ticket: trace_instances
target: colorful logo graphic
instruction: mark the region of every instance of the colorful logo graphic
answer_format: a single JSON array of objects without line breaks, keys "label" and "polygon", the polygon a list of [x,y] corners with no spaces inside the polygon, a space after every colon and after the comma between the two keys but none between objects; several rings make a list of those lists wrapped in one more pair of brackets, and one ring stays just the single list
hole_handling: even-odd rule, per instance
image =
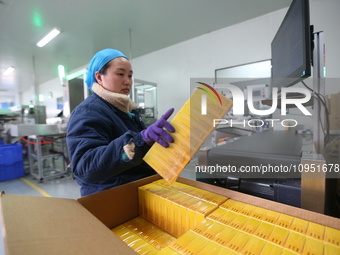
[{"label": "colorful logo graphic", "polygon": [[207,113],[207,100],[206,95],[208,94],[210,98],[214,101],[215,104],[217,104],[217,100],[215,99],[218,99],[220,105],[222,106],[222,101],[218,93],[214,88],[207,84],[202,82],[197,82],[197,83],[206,87],[206,88],[199,86],[197,88],[204,91],[207,94],[202,94],[201,103],[201,113],[202,115],[206,115]]}]

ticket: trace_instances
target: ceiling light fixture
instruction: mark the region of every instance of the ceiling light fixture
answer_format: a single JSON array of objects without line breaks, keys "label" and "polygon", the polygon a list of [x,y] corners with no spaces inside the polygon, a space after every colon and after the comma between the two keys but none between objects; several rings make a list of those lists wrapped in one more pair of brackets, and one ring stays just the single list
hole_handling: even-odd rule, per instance
[{"label": "ceiling light fixture", "polygon": [[42,47],[44,46],[59,34],[61,32],[57,29],[53,29],[52,31],[47,34],[44,38],[40,40],[37,44],[38,47]]},{"label": "ceiling light fixture", "polygon": [[14,71],[15,69],[15,68],[11,66],[7,68],[3,73],[3,75],[8,75]]}]

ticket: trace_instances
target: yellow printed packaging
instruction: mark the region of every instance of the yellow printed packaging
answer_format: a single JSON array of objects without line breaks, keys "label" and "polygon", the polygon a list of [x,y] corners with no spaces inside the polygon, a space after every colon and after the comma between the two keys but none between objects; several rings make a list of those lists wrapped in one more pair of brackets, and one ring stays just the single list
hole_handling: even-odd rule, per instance
[{"label": "yellow printed packaging", "polygon": [[305,255],[314,255],[323,254],[324,247],[324,243],[323,242],[310,237],[306,237],[305,243],[302,254]]},{"label": "yellow printed packaging", "polygon": [[291,225],[290,229],[301,234],[306,234],[309,222],[305,220],[298,218],[294,218],[294,219]]},{"label": "yellow printed packaging", "polygon": [[325,242],[324,249],[324,255],[331,255],[340,254],[340,247],[326,243]]},{"label": "yellow printed packaging", "polygon": [[280,255],[296,255],[296,253],[291,251],[292,250],[283,249]]},{"label": "yellow printed packaging", "polygon": [[227,213],[227,210],[222,208],[217,208],[217,209],[208,215],[207,218],[208,218],[215,221],[219,221],[220,218],[226,213]]},{"label": "yellow printed packaging", "polygon": [[165,248],[158,252],[157,255],[179,255],[179,253],[178,253],[170,248],[171,247],[165,247]]},{"label": "yellow printed packaging", "polygon": [[252,218],[248,218],[248,219],[245,223],[240,229],[241,230],[249,234],[253,234],[260,225],[262,222],[262,221]]},{"label": "yellow printed packaging", "polygon": [[274,211],[268,210],[266,214],[265,215],[262,220],[272,224],[275,224],[280,216],[280,213]]},{"label": "yellow printed packaging", "polygon": [[177,201],[179,202],[178,209],[178,236],[180,236],[186,232],[190,229],[187,229],[187,213],[186,200],[189,198],[187,197],[183,196]]},{"label": "yellow printed packaging", "polygon": [[118,226],[110,230],[119,237],[123,236],[131,232],[131,230],[126,227],[122,224]]},{"label": "yellow printed packaging", "polygon": [[228,199],[228,200],[221,204],[220,207],[226,209],[226,210],[230,210],[230,208],[233,204],[237,203],[237,201],[232,199]]},{"label": "yellow printed packaging", "polygon": [[240,254],[245,255],[259,255],[261,252],[266,243],[267,242],[259,238],[255,237],[251,237],[247,243],[245,245],[241,251]]},{"label": "yellow printed packaging", "polygon": [[151,239],[150,244],[154,246],[156,249],[160,250],[164,248],[176,240],[176,238],[172,237],[167,233],[162,233],[156,237],[152,240]]},{"label": "yellow printed packaging", "polygon": [[207,215],[211,213],[211,212],[217,208],[217,205],[204,201],[203,202],[202,200],[201,205],[196,212],[195,219],[195,225],[204,220]]},{"label": "yellow printed packaging", "polygon": [[266,243],[262,250],[261,251],[260,255],[266,255],[271,254],[275,255],[277,254],[281,254],[281,253],[283,249],[283,248],[273,244],[269,242],[266,242]]},{"label": "yellow printed packaging", "polygon": [[189,205],[187,209],[187,229],[194,229],[194,228],[196,224],[196,213],[201,205],[202,205],[202,201],[201,201],[198,199],[193,197],[188,201],[189,203]]},{"label": "yellow printed packaging", "polygon": [[290,231],[284,228],[283,228],[276,226],[273,230],[268,239],[268,241],[278,245],[280,246],[284,246],[287,238],[290,232]]},{"label": "yellow printed packaging", "polygon": [[302,235],[291,231],[285,243],[284,248],[288,249],[299,254],[301,254],[303,250],[305,243],[306,238],[305,235]]},{"label": "yellow printed packaging", "polygon": [[334,245],[340,247],[340,231],[329,227],[325,227],[324,240],[324,241]]},{"label": "yellow printed packaging", "polygon": [[254,233],[254,235],[265,240],[267,240],[270,235],[275,227],[275,226],[266,222],[262,222],[258,227]]},{"label": "yellow printed packaging", "polygon": [[238,213],[240,211],[246,206],[246,204],[242,202],[237,202],[233,204],[232,204],[229,209],[230,210]]},{"label": "yellow printed packaging", "polygon": [[247,204],[240,210],[239,214],[240,213],[246,216],[251,216],[251,215],[258,207],[248,204]]},{"label": "yellow printed packaging", "polygon": [[199,197],[203,200],[218,206],[219,205],[225,202],[228,198],[224,196],[214,193],[205,190],[199,189],[198,188],[197,197]]},{"label": "yellow printed packaging", "polygon": [[243,232],[239,232],[227,243],[226,247],[230,249],[235,251],[236,252],[240,252],[249,240],[250,240],[251,236]]},{"label": "yellow printed packaging", "polygon": [[205,219],[195,226],[195,227],[192,231],[200,235],[203,235],[204,231],[210,227],[210,226],[215,222],[211,220],[207,218],[208,219]]},{"label": "yellow printed packaging", "polygon": [[250,216],[259,220],[262,220],[268,211],[269,210],[259,207],[257,207],[255,211],[253,213],[252,212]]},{"label": "yellow printed packaging", "polygon": [[219,218],[218,220],[219,222],[224,224],[227,225],[239,214],[236,213],[231,211],[227,211],[227,213],[226,213]]},{"label": "yellow printed packaging", "polygon": [[186,255],[195,255],[203,249],[209,242],[207,239],[200,236],[198,236],[195,240],[185,247],[181,252],[181,254]]},{"label": "yellow printed packaging", "polygon": [[238,214],[228,225],[234,228],[239,229],[246,223],[249,218],[248,217],[241,214]]},{"label": "yellow printed packaging", "polygon": [[192,242],[196,240],[196,239],[200,236],[195,233],[191,231],[188,231],[176,240],[169,245],[169,247],[179,253],[188,245]]},{"label": "yellow printed packaging", "polygon": [[158,254],[158,250],[156,248],[149,244],[148,244],[144,246],[136,249],[135,251],[139,254],[141,255],[145,255],[147,254],[149,255],[154,254]]},{"label": "yellow printed packaging", "polygon": [[238,232],[238,231],[227,226],[226,226],[223,231],[217,234],[213,240],[214,241],[219,244],[223,246],[227,245],[227,244]]},{"label": "yellow printed packaging", "polygon": [[220,253],[217,254],[220,255],[236,255],[240,253],[237,253],[229,249],[224,247]]},{"label": "yellow printed packaging", "polygon": [[201,255],[214,254],[218,254],[222,251],[223,247],[219,245],[214,242],[208,242],[206,246],[204,246],[204,247],[201,251],[197,253],[197,255]]},{"label": "yellow printed packaging", "polygon": [[278,219],[276,223],[276,225],[277,225],[284,228],[290,229],[292,223],[294,219],[294,217],[284,214],[281,214]]},{"label": "yellow printed packaging", "polygon": [[179,192],[175,192],[177,193],[174,193],[168,198],[171,202],[170,211],[170,215],[168,215],[169,219],[170,219],[171,225],[169,230],[169,234],[170,233],[176,237],[178,237],[179,221],[179,212],[178,214],[179,208],[178,201],[180,198],[180,197],[184,195]]},{"label": "yellow printed packaging", "polygon": [[324,237],[325,227],[321,225],[311,222],[309,222],[306,234],[308,236],[315,238],[319,240],[323,240]]},{"label": "yellow printed packaging", "polygon": [[225,228],[225,226],[219,223],[215,222],[213,222],[209,227],[205,229],[201,235],[206,238],[212,240],[214,240],[217,235],[222,232]]}]

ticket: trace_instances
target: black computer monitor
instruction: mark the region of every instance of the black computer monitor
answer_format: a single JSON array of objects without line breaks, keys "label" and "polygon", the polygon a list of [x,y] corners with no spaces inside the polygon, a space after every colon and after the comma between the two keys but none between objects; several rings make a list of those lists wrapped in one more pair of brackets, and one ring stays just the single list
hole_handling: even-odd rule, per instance
[{"label": "black computer monitor", "polygon": [[279,90],[283,87],[291,86],[310,76],[311,74],[311,35],[309,9],[309,0],[293,0],[271,44],[272,64],[271,87],[277,87]]}]

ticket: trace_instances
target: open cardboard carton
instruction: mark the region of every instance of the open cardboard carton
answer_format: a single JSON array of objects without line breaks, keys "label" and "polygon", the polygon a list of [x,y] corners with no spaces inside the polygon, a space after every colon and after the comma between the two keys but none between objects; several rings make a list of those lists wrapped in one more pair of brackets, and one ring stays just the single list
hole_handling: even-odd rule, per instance
[{"label": "open cardboard carton", "polygon": [[[144,179],[74,200],[70,199],[7,194],[1,193],[0,204],[2,217],[5,252],[10,255],[17,254],[35,255],[46,254],[116,254],[123,255],[136,253],[114,234],[110,229],[138,216],[138,187],[160,179],[159,174]],[[209,191],[217,193],[242,202],[283,213],[336,229],[340,229],[340,219],[335,218],[248,195],[180,177],[177,181]]]}]

